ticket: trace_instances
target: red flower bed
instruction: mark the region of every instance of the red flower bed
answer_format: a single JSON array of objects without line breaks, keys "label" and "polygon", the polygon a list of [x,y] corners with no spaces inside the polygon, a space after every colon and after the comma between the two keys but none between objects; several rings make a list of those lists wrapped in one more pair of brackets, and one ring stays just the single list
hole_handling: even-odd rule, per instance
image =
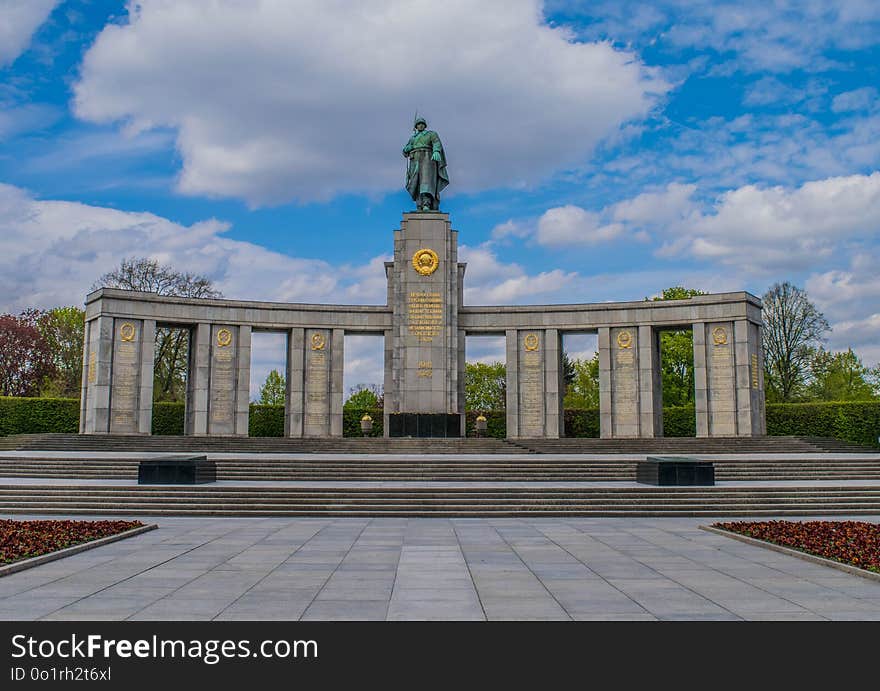
[{"label": "red flower bed", "polygon": [[85,521],[63,520],[39,520],[21,521],[0,519],[0,565],[38,556],[90,541],[127,531],[145,524],[138,521]]},{"label": "red flower bed", "polygon": [[713,527],[737,533],[847,564],[871,571],[880,573],[880,525],[866,522],[848,521],[811,521],[801,522],[781,521],[715,523]]}]

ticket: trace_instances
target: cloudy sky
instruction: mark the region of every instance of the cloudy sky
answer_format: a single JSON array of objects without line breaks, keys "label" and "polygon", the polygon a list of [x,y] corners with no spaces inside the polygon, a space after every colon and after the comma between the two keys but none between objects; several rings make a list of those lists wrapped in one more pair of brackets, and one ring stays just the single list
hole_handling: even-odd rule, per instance
[{"label": "cloudy sky", "polygon": [[[403,189],[403,148],[417,110],[443,138],[452,182],[442,203],[460,234],[461,258],[468,262],[465,297],[470,304],[551,303],[641,299],[676,284],[714,292],[745,289],[760,296],[773,282],[789,280],[804,288],[831,321],[830,348],[854,348],[870,366],[880,360],[880,3],[875,0],[547,0],[362,0],[0,0],[0,312],[79,303],[96,278],[128,256],[147,256],[211,277],[227,298],[378,304],[384,302],[384,264],[391,250],[391,232],[412,203]],[[369,337],[347,339],[347,384],[379,382],[381,344]],[[266,334],[256,344],[254,383],[283,358],[281,340]],[[469,359],[500,357],[497,341],[469,340]],[[575,354],[590,350],[590,340],[573,340],[566,346]]]}]

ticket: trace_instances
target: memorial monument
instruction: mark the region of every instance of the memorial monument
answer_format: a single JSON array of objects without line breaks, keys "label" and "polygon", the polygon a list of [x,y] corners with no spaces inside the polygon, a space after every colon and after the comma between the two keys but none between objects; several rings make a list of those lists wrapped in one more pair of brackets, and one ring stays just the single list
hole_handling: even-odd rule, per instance
[{"label": "memorial monument", "polygon": [[384,336],[384,428],[386,436],[463,437],[465,340],[468,334],[505,336],[507,436],[513,438],[556,438],[564,435],[562,340],[564,333],[598,333],[601,438],[649,438],[663,436],[659,336],[663,330],[693,329],[696,427],[698,437],[765,435],[761,302],[748,292],[702,295],[684,300],[511,306],[469,306],[462,304],[466,264],[457,261],[457,235],[447,215],[439,210],[441,191],[450,183],[441,138],[416,117],[413,133],[402,152],[408,160],[405,185],[417,208],[405,213],[393,239],[394,260],[386,263],[387,301],[383,306],[330,305],[165,297],[155,294],[103,288],[87,295],[80,433],[149,434],[151,429],[154,343],[157,325],[189,329],[190,345],[185,427],[187,435],[248,436],[251,333],[256,330],[287,334],[285,435],[291,437],[342,437],[344,334],[374,334]]}]

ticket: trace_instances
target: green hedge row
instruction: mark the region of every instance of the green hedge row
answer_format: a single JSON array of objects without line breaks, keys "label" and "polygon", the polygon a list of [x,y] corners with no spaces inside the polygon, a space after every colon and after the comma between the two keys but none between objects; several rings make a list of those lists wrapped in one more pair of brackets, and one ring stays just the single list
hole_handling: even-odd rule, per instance
[{"label": "green hedge row", "polygon": [[[872,402],[837,402],[790,404],[766,404],[768,435],[824,436],[877,446],[880,435],[880,401]],[[24,433],[74,433],[78,431],[79,400],[73,399],[0,397],[0,436]],[[283,437],[285,407],[253,404],[250,408],[249,435],[256,437]],[[184,427],[184,405],[180,403],[154,402],[152,432],[158,435],[182,435]],[[566,437],[599,437],[599,410],[595,409],[568,409],[564,413]],[[693,406],[664,408],[664,434],[668,437],[695,436],[695,415]],[[360,420],[365,413],[374,418],[371,436],[378,437],[383,435],[382,409],[363,409],[345,408],[343,415],[344,437],[361,437]],[[488,436],[504,438],[506,431],[505,410],[485,412]],[[466,416],[467,436],[473,436],[477,412],[469,411]]]}]

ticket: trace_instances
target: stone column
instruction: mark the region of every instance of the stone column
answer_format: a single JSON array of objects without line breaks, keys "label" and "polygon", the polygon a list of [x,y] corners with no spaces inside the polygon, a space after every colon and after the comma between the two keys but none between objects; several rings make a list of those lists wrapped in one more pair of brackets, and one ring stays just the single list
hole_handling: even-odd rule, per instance
[{"label": "stone column", "polygon": [[[708,322],[703,325],[698,336],[696,324],[694,328],[695,364],[695,380],[698,361],[704,371],[695,387],[705,384],[704,395],[700,397],[700,389],[696,387],[697,413],[697,428],[698,436],[735,436],[737,432],[737,401],[733,322]],[[702,349],[702,357],[697,353],[698,349]],[[702,348],[697,348],[700,340]]]},{"label": "stone column", "polygon": [[249,436],[250,386],[251,344],[252,326],[238,326],[238,346],[236,354],[235,401],[235,416],[234,435],[239,436]]},{"label": "stone column", "polygon": [[694,322],[692,328],[694,359],[695,404],[696,437],[709,437],[708,391],[706,356],[706,326],[704,322]]},{"label": "stone column", "polygon": [[207,428],[207,434],[214,436],[247,436],[247,415],[249,379],[250,345],[251,327],[218,324],[210,326],[210,345]]},{"label": "stone column", "polygon": [[520,436],[519,419],[519,352],[518,331],[514,329],[509,329],[505,331],[506,343],[506,436],[510,438],[516,438]]},{"label": "stone column", "polygon": [[344,329],[337,328],[332,330],[332,336],[330,368],[330,403],[329,407],[330,415],[329,436],[334,437],[343,437],[343,403],[344,391],[343,387],[344,367]]},{"label": "stone column", "polygon": [[564,371],[562,364],[562,347],[561,336],[557,329],[546,329],[545,334],[545,352],[544,356],[545,372],[545,426],[544,436],[548,438],[559,438],[564,436],[564,424],[563,401],[565,392]]},{"label": "stone column", "polygon": [[638,332],[639,394],[640,410],[639,429],[639,436],[644,438],[663,437],[663,416],[662,385],[660,364],[659,331],[649,325],[641,325]]},{"label": "stone column", "polygon": [[611,416],[612,438],[631,438],[640,436],[640,427],[641,413],[640,398],[639,331],[633,327],[611,328],[609,332],[610,360]]},{"label": "stone column", "polygon": [[211,326],[205,322],[193,326],[190,332],[189,357],[189,367],[187,381],[187,391],[185,429],[185,435],[204,436],[208,434],[208,395],[210,371],[211,349]]},{"label": "stone column", "polygon": [[559,332],[555,329],[514,329],[506,331],[507,413],[507,436],[513,438],[559,438],[563,432],[563,422],[561,405],[562,391],[561,342]]},{"label": "stone column", "polygon": [[764,404],[763,359],[761,343],[761,326],[745,320],[739,320],[734,323],[737,417],[737,435],[742,436],[766,435],[766,425]]},{"label": "stone column", "polygon": [[305,329],[304,360],[303,437],[328,437],[331,433],[331,371],[334,346],[333,332],[329,329]]},{"label": "stone column", "polygon": [[155,321],[150,321],[145,324],[144,320],[115,318],[113,322],[112,354],[111,359],[109,432],[117,434],[149,434],[152,414],[153,352],[155,339]]},{"label": "stone column", "polygon": [[140,363],[141,370],[140,374],[138,428],[137,433],[147,435],[152,434],[152,423],[155,356],[156,320],[142,320],[142,331]]},{"label": "stone column", "polygon": [[80,432],[84,434],[105,434],[109,432],[110,424],[110,400],[114,321],[112,317],[100,316],[86,323],[84,343],[84,381],[81,406]]},{"label": "stone column", "polygon": [[[394,379],[394,372],[399,368],[399,362],[395,364],[394,334],[394,330],[384,330],[384,346],[383,351],[384,355],[383,406],[383,433],[384,437],[390,437],[390,430],[389,415],[398,410],[399,410],[399,401],[396,394]],[[389,280],[389,288],[391,283]]]},{"label": "stone column", "polygon": [[611,362],[610,327],[599,327],[598,334],[599,378],[600,438],[614,438],[613,426],[611,382]]},{"label": "stone column", "polygon": [[287,342],[285,426],[284,433],[286,437],[294,437],[298,438],[303,436],[304,394],[304,328],[293,328],[288,333]]}]

